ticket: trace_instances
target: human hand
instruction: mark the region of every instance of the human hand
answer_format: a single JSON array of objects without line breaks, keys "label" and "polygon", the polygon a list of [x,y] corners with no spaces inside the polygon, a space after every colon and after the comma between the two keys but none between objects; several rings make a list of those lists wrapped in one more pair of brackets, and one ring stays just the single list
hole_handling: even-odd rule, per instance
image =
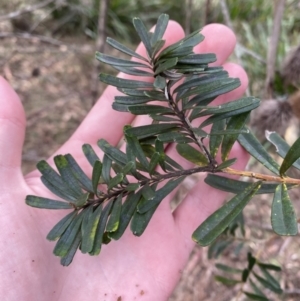
[{"label": "human hand", "polygon": [[[39,172],[35,171],[24,177],[21,172],[21,154],[25,128],[25,118],[23,109],[18,97],[5,80],[0,77],[0,225],[1,229],[0,270],[2,277],[0,284],[0,294],[7,301],[21,300],[26,301],[48,301],[59,300],[86,301],[93,300],[120,301],[145,300],[166,301],[180,278],[180,271],[184,268],[194,244],[190,236],[198,225],[222,204],[225,194],[208,186],[201,180],[189,193],[181,205],[172,213],[169,204],[175,192],[168,196],[159,207],[142,237],[135,237],[130,231],[126,232],[120,240],[103,247],[99,257],[91,257],[78,252],[72,265],[66,268],[61,266],[58,259],[52,255],[53,244],[45,239],[48,232],[58,220],[64,216],[64,212],[35,209],[25,205],[25,197],[29,194],[54,197],[41,183]],[[88,143],[95,147],[98,139],[103,138],[113,145],[117,145],[123,134],[123,126],[132,122],[139,125],[148,121],[145,116],[134,116],[112,110],[111,106],[114,96],[119,92],[113,87],[108,87],[92,110],[72,137],[58,150],[59,154],[71,153],[87,174],[91,171],[81,151],[82,144]],[[213,104],[218,104],[241,97],[247,87],[247,77],[244,71],[237,65],[225,62],[235,46],[235,36],[226,26],[213,24],[205,27],[202,32],[206,39],[195,48],[195,52],[215,52],[218,59],[215,64],[222,64],[232,77],[240,77],[242,84],[239,88],[217,99]],[[170,22],[165,37],[167,46],[182,38],[184,34],[182,29],[176,22]],[[247,160],[247,156],[238,145],[234,145],[232,156],[240,158],[234,167],[243,168]],[[189,163],[179,156],[173,147],[169,147],[167,153],[185,168],[190,167]],[[140,45],[137,52],[144,55],[145,49]]]}]

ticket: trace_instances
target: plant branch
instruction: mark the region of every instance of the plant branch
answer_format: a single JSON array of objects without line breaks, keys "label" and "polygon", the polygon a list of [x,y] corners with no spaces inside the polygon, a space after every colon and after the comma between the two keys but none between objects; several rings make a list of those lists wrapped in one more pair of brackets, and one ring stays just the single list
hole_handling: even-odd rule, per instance
[{"label": "plant branch", "polygon": [[247,177],[256,179],[269,182],[275,182],[280,183],[291,184],[300,185],[300,179],[298,179],[287,177],[282,177],[269,175],[247,171],[238,170],[230,168],[226,168],[221,171],[224,173],[241,176],[243,177]]}]

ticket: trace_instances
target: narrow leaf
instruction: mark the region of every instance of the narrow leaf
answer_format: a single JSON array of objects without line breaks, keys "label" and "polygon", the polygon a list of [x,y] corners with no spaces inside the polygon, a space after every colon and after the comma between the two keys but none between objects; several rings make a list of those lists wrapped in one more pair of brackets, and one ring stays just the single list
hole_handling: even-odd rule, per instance
[{"label": "narrow leaf", "polygon": [[149,82],[139,81],[134,80],[126,79],[119,78],[114,76],[102,73],[99,75],[99,79],[106,84],[121,88],[133,89],[146,88],[153,88],[153,84]]},{"label": "narrow leaf", "polygon": [[169,131],[172,129],[176,129],[178,126],[177,124],[173,124],[169,123],[171,124],[154,124],[143,126],[128,128],[125,132],[125,134],[132,136],[136,136],[137,139],[141,139],[153,136],[164,132]]},{"label": "narrow leaf", "polygon": [[266,279],[260,276],[254,272],[253,273],[253,274],[258,281],[266,288],[271,290],[272,291],[277,294],[281,294],[283,292],[281,288],[277,288],[279,287],[273,285],[273,283]]},{"label": "narrow leaf", "polygon": [[298,138],[290,148],[285,157],[281,165],[280,170],[280,175],[283,175],[293,164],[300,156],[300,138]]},{"label": "narrow leaf", "polygon": [[97,155],[91,146],[92,145],[86,144],[85,143],[82,147],[83,152],[91,166],[93,167],[96,160],[100,161],[99,157]]},{"label": "narrow leaf", "polygon": [[272,204],[271,219],[272,227],[275,232],[280,235],[296,235],[298,232],[298,226],[297,219],[295,211],[288,194],[286,184],[281,184],[276,187]]},{"label": "narrow leaf", "polygon": [[109,201],[107,205],[102,209],[100,220],[98,223],[95,235],[93,247],[91,251],[88,253],[91,255],[97,255],[100,253],[103,241],[103,237],[109,214],[113,203],[112,201]]},{"label": "narrow leaf", "polygon": [[210,133],[213,136],[210,136],[209,143],[210,153],[213,158],[215,158],[217,154],[219,148],[221,144],[223,137],[224,136],[219,136],[213,135],[214,133],[225,129],[226,123],[225,119],[221,120],[220,120],[213,123]]},{"label": "narrow leaf", "polygon": [[63,234],[59,239],[55,246],[54,250],[53,251],[54,255],[62,257],[65,257],[68,253],[72,246],[75,239],[80,231],[83,215],[81,211],[73,220],[69,226]]},{"label": "narrow leaf", "polygon": [[109,220],[106,227],[106,231],[109,232],[113,232],[117,230],[118,229],[121,212],[122,206],[122,195],[121,193],[115,201],[114,201],[111,214],[109,218]]},{"label": "narrow leaf", "polygon": [[177,187],[178,187],[180,183],[184,180],[185,177],[179,177],[178,179],[174,180],[173,179],[168,181],[164,186],[155,192],[155,194],[154,198],[148,200],[144,199],[139,203],[138,208],[138,212],[142,214],[145,213],[153,207],[160,204],[163,199]]},{"label": "narrow leaf", "polygon": [[169,18],[170,17],[166,14],[161,14],[158,19],[155,28],[154,32],[151,38],[151,45],[155,45],[157,42],[157,41],[161,40],[164,34],[168,24]]},{"label": "narrow leaf", "polygon": [[92,182],[91,181],[78,164],[75,160],[72,155],[68,154],[64,156],[67,160],[72,170],[75,177],[81,185],[83,189],[84,189],[87,191],[92,192],[93,190]]},{"label": "narrow leaf", "polygon": [[202,246],[207,246],[217,238],[226,228],[238,215],[244,208],[259,188],[262,182],[257,182],[249,186],[244,191],[233,198],[219,209],[207,218],[195,231],[192,236],[193,240]]},{"label": "narrow leaf", "polygon": [[95,195],[98,195],[98,186],[99,182],[102,172],[102,164],[99,160],[95,161],[93,168],[92,177],[93,193],[94,191]]},{"label": "narrow leaf", "polygon": [[74,211],[68,214],[55,225],[48,234],[46,238],[51,241],[55,241],[56,240],[63,234],[75,217],[77,215],[77,211],[74,210]]},{"label": "narrow leaf", "polygon": [[177,152],[184,158],[189,161],[199,166],[206,166],[208,163],[206,156],[188,144],[177,144],[176,147]]},{"label": "narrow leaf", "polygon": [[158,76],[155,77],[155,80],[153,84],[155,88],[163,90],[164,88],[165,90],[166,84],[166,79],[163,77],[158,75]]},{"label": "narrow leaf", "polygon": [[233,286],[239,283],[241,283],[241,281],[239,280],[231,279],[227,278],[217,275],[214,277],[216,281],[220,282],[225,285],[228,286]]},{"label": "narrow leaf", "polygon": [[111,189],[116,187],[123,181],[124,177],[125,176],[121,173],[119,173],[108,182],[108,190],[112,190]]},{"label": "narrow leaf", "polygon": [[[226,134],[223,138],[221,150],[221,155],[222,161],[223,161],[227,160],[230,152],[233,146],[239,135],[239,133],[234,135],[230,135]],[[249,111],[245,113],[231,117],[228,123],[227,124],[226,131],[235,130],[240,130],[244,127],[249,115]]]},{"label": "narrow leaf", "polygon": [[82,192],[78,181],[74,175],[71,167],[65,156],[61,155],[58,155],[54,157],[54,161],[56,166],[60,173],[64,181],[74,193],[78,197],[82,196]]},{"label": "narrow leaf", "polygon": [[144,61],[148,62],[148,60],[132,50],[124,45],[113,39],[109,37],[106,40],[107,43],[116,49],[124,53],[129,55],[130,56],[135,57]]},{"label": "narrow leaf", "polygon": [[69,266],[72,262],[78,248],[81,242],[81,233],[82,232],[78,231],[76,236],[68,251],[66,255],[61,258],[60,262],[62,266]]},{"label": "narrow leaf", "polygon": [[119,225],[118,229],[115,232],[109,233],[109,237],[113,239],[118,240],[124,233],[133,215],[136,210],[137,205],[140,200],[141,195],[139,192],[135,194],[134,193],[130,193],[125,201],[122,206],[120,218]]},{"label": "narrow leaf", "polygon": [[262,268],[269,270],[277,271],[278,272],[282,271],[281,267],[277,265],[271,264],[269,264],[258,262],[258,265]]},{"label": "narrow leaf", "polygon": [[264,166],[271,171],[276,174],[279,175],[279,168],[280,168],[276,161],[272,158],[261,144],[253,134],[249,131],[249,133],[247,134],[240,134],[238,138],[239,143],[243,146],[248,153],[260,162]]},{"label": "narrow leaf", "polygon": [[157,75],[165,71],[166,70],[174,69],[174,68],[176,65],[178,61],[178,59],[176,56],[175,58],[171,58],[160,64],[158,66],[155,70],[154,74]]},{"label": "narrow leaf", "polygon": [[173,110],[167,107],[156,105],[135,105],[127,107],[129,111],[130,112],[135,115],[141,115],[158,114],[173,114]]},{"label": "narrow leaf", "polygon": [[124,166],[127,164],[127,158],[126,154],[122,152],[122,151],[115,147],[114,147],[108,143],[105,139],[101,139],[98,141],[98,145],[103,152],[112,160],[119,164],[119,165]]},{"label": "narrow leaf", "polygon": [[218,263],[214,266],[219,269],[226,272],[231,273],[237,274],[241,274],[243,270],[235,268],[219,263]]},{"label": "narrow leaf", "polygon": [[[245,190],[245,189],[251,185],[251,183],[246,182],[238,180],[231,179],[221,176],[214,174],[209,174],[205,179],[205,183],[217,189],[229,192],[238,194]],[[278,184],[265,183],[264,182],[258,190],[257,190],[256,194],[267,194],[274,193],[276,188]],[[294,186],[290,186],[288,187],[292,187]]]},{"label": "narrow leaf", "polygon": [[271,300],[263,296],[255,294],[245,291],[242,292],[248,297],[248,298],[252,300],[263,301],[269,301]]},{"label": "narrow leaf", "polygon": [[31,195],[27,195],[26,198],[26,204],[32,207],[38,208],[51,209],[72,209],[74,208],[70,203],[54,200],[47,198],[39,197]]},{"label": "narrow leaf", "polygon": [[91,252],[95,241],[96,233],[97,228],[99,223],[102,211],[102,204],[95,209],[95,211],[92,210],[92,206],[90,206],[91,210],[87,216],[86,217],[86,221],[84,218],[83,224],[86,223],[85,227],[83,228],[82,229],[82,240],[81,249],[82,253],[86,253]]},{"label": "narrow leaf", "polygon": [[112,160],[105,154],[103,158],[102,167],[102,173],[101,175],[105,183],[109,183],[109,182],[111,178],[110,173],[112,164]]},{"label": "narrow leaf", "polygon": [[151,43],[148,32],[143,22],[138,18],[133,18],[133,24],[139,36],[145,47],[149,57],[151,58],[152,56],[152,50]]}]

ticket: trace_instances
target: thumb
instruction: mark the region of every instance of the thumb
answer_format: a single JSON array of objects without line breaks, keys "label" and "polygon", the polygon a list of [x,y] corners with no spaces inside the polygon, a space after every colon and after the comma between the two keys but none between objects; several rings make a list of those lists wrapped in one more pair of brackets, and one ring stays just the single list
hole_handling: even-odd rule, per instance
[{"label": "thumb", "polygon": [[19,172],[21,167],[21,159],[22,149],[25,133],[25,125],[26,123],[24,109],[18,96],[8,83],[7,81],[0,77],[0,178],[6,179],[8,176],[7,172],[11,171],[15,172]]}]

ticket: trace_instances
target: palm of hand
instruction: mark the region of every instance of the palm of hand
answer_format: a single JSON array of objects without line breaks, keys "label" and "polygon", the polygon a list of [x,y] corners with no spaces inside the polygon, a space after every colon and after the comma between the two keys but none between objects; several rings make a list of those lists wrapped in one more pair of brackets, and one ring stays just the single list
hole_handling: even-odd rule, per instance
[{"label": "palm of hand", "polygon": [[[200,182],[189,194],[183,204],[172,213],[168,207],[173,194],[167,197],[156,212],[150,224],[142,237],[136,237],[129,231],[118,241],[103,247],[99,258],[77,254],[72,265],[67,268],[60,266],[59,260],[52,255],[53,244],[44,238],[54,225],[66,212],[50,212],[46,210],[39,210],[26,206],[24,202],[26,195],[30,194],[54,197],[43,186],[36,171],[23,178],[20,169],[20,162],[25,120],[23,110],[17,96],[4,80],[0,78],[0,126],[0,187],[1,191],[0,202],[0,226],[2,230],[0,256],[0,271],[2,278],[0,285],[0,295],[5,296],[5,300],[65,300],[123,300],[166,300],[174,288],[194,244],[191,239],[191,233],[202,221],[220,205],[225,195],[219,191],[215,191]],[[111,103],[116,92],[114,88],[109,87],[71,139],[60,149],[58,153],[71,153],[86,171],[90,172],[80,150],[82,144],[87,143],[94,145],[99,138],[104,138],[115,146],[122,137],[122,129],[124,125],[132,122],[133,116],[111,110]],[[194,52],[216,52],[218,59],[217,64],[223,64],[233,49],[235,38],[231,31],[220,25],[211,25],[204,28],[203,33],[206,38]],[[247,78],[244,72],[239,66],[232,64],[224,64],[224,68],[233,76],[241,78],[242,84],[240,88],[218,99],[218,103],[238,98],[242,95],[247,84]],[[171,22],[165,35],[168,45],[182,38],[183,32],[177,23]],[[247,156],[236,146],[233,152],[239,152],[239,168],[245,164]],[[147,123],[146,117],[136,117],[135,124]],[[176,156],[177,161],[184,166],[189,167],[188,163]],[[176,154],[172,146],[167,152],[174,158]],[[138,52],[142,54],[145,50],[139,45]]]}]

